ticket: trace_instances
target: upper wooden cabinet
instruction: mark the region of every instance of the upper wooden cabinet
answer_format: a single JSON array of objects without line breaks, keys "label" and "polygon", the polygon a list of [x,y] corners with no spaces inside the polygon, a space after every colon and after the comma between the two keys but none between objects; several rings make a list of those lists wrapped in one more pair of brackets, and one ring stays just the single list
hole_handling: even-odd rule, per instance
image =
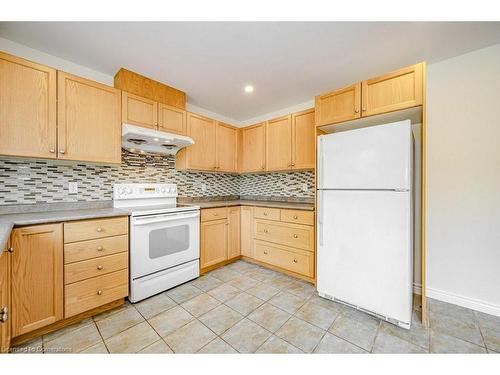
[{"label": "upper wooden cabinet", "polygon": [[122,92],[122,122],[143,127],[157,129],[158,125],[158,102],[132,94],[126,92]]},{"label": "upper wooden cabinet", "polygon": [[130,124],[162,131],[185,135],[186,133],[186,112],[182,109],[154,101],[140,96],[122,91],[122,122]]},{"label": "upper wooden cabinet", "polygon": [[270,171],[286,170],[291,168],[292,152],[292,133],[291,116],[286,116],[271,120],[266,122],[266,169]]},{"label": "upper wooden cabinet", "polygon": [[11,308],[11,283],[10,260],[10,254],[7,250],[9,245],[5,245],[5,249],[0,248],[0,353],[7,353],[10,345],[11,331],[11,321],[10,317],[12,313]]},{"label": "upper wooden cabinet", "polygon": [[56,71],[57,70],[0,52],[0,154],[4,155],[29,157],[56,158],[56,98],[57,86]]},{"label": "upper wooden cabinet", "polygon": [[167,105],[162,103],[158,103],[158,130],[168,132],[184,135],[186,134],[186,112],[182,109],[172,106]]},{"label": "upper wooden cabinet", "polygon": [[238,142],[237,135],[238,137],[237,129],[227,124],[221,122],[217,122],[216,131],[216,170],[220,172],[237,172],[237,146]]},{"label": "upper wooden cabinet", "polygon": [[422,63],[398,70],[385,75],[367,80],[362,82],[362,115],[367,116],[379,114],[422,105],[423,91],[423,84]]},{"label": "upper wooden cabinet", "polygon": [[321,95],[315,97],[316,126],[321,126],[355,119],[360,117],[361,89],[361,84],[359,83],[328,93]]},{"label": "upper wooden cabinet", "polygon": [[241,158],[242,156],[241,165],[241,172],[245,173],[248,172],[260,172],[265,171],[266,167],[265,163],[266,157],[266,129],[265,122],[241,129],[241,145],[242,149]]},{"label": "upper wooden cabinet", "polygon": [[120,90],[63,72],[58,72],[58,155],[60,159],[94,162],[121,163],[121,115],[120,111],[121,99],[121,94]]},{"label": "upper wooden cabinet", "polygon": [[39,225],[14,229],[12,233],[11,244],[13,250],[12,257],[12,337],[18,336],[53,323],[63,318],[63,239],[62,224],[52,224],[50,225]]},{"label": "upper wooden cabinet", "polygon": [[305,111],[294,113],[291,118],[292,122],[292,161],[291,163],[292,169],[310,169],[315,168],[315,139],[316,135],[315,120],[315,112],[313,108]]},{"label": "upper wooden cabinet", "polygon": [[369,79],[345,88],[321,95],[315,97],[316,126],[321,126],[333,124],[370,116],[418,106],[422,105],[423,95],[423,62],[375,78]]}]

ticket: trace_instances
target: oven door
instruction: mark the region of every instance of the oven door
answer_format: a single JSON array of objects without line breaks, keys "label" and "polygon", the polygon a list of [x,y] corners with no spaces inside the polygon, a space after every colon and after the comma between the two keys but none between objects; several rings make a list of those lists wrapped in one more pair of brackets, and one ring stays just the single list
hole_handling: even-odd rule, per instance
[{"label": "oven door", "polygon": [[140,216],[132,218],[131,223],[130,249],[131,269],[131,278],[134,279],[200,258],[199,241],[199,211],[190,212],[186,212]]}]

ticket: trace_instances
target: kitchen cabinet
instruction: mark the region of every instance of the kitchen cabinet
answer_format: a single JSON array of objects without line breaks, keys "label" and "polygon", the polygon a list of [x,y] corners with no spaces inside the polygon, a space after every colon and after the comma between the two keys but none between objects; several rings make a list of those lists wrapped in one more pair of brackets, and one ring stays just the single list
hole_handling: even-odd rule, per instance
[{"label": "kitchen cabinet", "polygon": [[292,114],[292,156],[291,167],[296,170],[301,169],[315,169],[315,154],[316,156],[315,143],[316,132],[315,123],[315,112],[313,108],[308,110]]},{"label": "kitchen cabinet", "polygon": [[228,210],[229,231],[228,236],[229,243],[228,246],[228,259],[232,259],[241,255],[241,243],[240,239],[241,233],[241,206],[236,206],[234,207],[229,207]]},{"label": "kitchen cabinet", "polygon": [[316,96],[315,100],[316,126],[323,126],[357,119],[361,117],[368,117],[374,115],[390,112],[423,105],[423,62],[403,68],[381,76],[369,79],[335,91]]},{"label": "kitchen cabinet", "polygon": [[360,118],[361,114],[360,108],[361,102],[361,83],[356,83],[356,84],[337,90],[321,95],[316,96],[315,101],[316,126],[320,126],[347,121]]},{"label": "kitchen cabinet", "polygon": [[266,126],[266,170],[271,171],[287,170],[291,168],[292,152],[292,133],[291,116],[285,116],[280,118],[267,121]]},{"label": "kitchen cabinet", "polygon": [[121,163],[121,94],[120,90],[76,76],[62,72],[58,72],[58,159],[93,162],[116,163]]},{"label": "kitchen cabinet", "polygon": [[220,172],[228,172],[232,173],[237,172],[237,145],[238,141],[237,136],[237,129],[227,124],[221,122],[217,122],[216,131],[216,169]]},{"label": "kitchen cabinet", "polygon": [[177,153],[176,164],[176,168],[182,170],[195,170],[216,171],[216,121],[209,118],[192,113],[187,113],[187,135],[194,140],[195,144],[181,150]]},{"label": "kitchen cabinet", "polygon": [[17,228],[12,231],[11,240],[12,253],[11,258],[12,274],[12,319],[11,324],[13,337],[21,335],[56,322],[63,318],[63,239],[62,224],[39,225]]},{"label": "kitchen cabinet", "polygon": [[200,268],[203,269],[217,264],[226,261],[228,257],[228,228],[229,224],[227,219],[221,219],[217,220],[207,221],[201,223],[201,241]]},{"label": "kitchen cabinet", "polygon": [[263,172],[266,168],[266,128],[265,123],[261,123],[249,127],[243,128],[241,136],[242,152],[241,172],[245,173],[252,172]]},{"label": "kitchen cabinet", "polygon": [[154,129],[158,129],[158,103],[152,100],[122,91],[122,122],[125,123]]},{"label": "kitchen cabinet", "polygon": [[254,208],[250,206],[242,206],[241,209],[241,255],[251,258],[254,256],[253,241],[253,232]]},{"label": "kitchen cabinet", "polygon": [[182,109],[162,103],[158,103],[158,130],[166,132],[174,133],[182,135],[186,135],[186,111]]},{"label": "kitchen cabinet", "polygon": [[0,155],[48,158],[56,158],[56,134],[57,130],[56,119],[56,111],[57,75],[56,70],[51,68],[0,52]]},{"label": "kitchen cabinet", "polygon": [[367,80],[362,82],[362,116],[369,116],[403,109],[422,105],[423,95],[423,64],[421,63],[412,66],[397,70],[388,74]]},{"label": "kitchen cabinet", "polygon": [[0,249],[0,323],[0,353],[7,353],[10,347],[11,331],[11,322],[10,317],[12,312],[11,309],[11,284],[10,261],[10,255],[7,244],[4,249]]}]

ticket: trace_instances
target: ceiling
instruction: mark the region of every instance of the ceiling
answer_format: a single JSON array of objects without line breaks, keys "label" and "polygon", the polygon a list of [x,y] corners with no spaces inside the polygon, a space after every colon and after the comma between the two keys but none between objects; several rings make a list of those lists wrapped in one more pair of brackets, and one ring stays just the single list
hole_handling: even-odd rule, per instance
[{"label": "ceiling", "polygon": [[[252,22],[248,23],[194,22],[73,22],[31,22],[1,22],[0,36],[113,76],[121,66],[185,91],[191,104],[239,121],[244,121],[310,100],[317,94],[424,60],[431,63],[494,44],[500,43],[500,23],[458,22],[421,23],[367,22]],[[252,84],[256,90],[251,94],[245,94],[243,89],[246,84]]]}]

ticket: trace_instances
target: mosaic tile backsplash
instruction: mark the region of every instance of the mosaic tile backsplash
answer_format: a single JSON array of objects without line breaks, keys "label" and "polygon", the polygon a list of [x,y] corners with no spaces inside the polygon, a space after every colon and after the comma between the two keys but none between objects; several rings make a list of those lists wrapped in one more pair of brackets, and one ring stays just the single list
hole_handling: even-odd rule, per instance
[{"label": "mosaic tile backsplash", "polygon": [[[238,195],[258,195],[282,197],[314,198],[314,175],[313,171],[260,174],[256,175],[239,175],[215,173],[175,171],[175,156],[139,155],[122,150],[122,164],[118,166],[103,165],[61,161],[32,159],[0,158],[0,205],[111,200],[112,198],[112,187],[114,183],[135,183],[139,182],[164,183],[176,183],[180,197],[208,197]],[[78,194],[68,194],[68,182],[78,182]],[[304,183],[309,188],[303,192]]]}]

